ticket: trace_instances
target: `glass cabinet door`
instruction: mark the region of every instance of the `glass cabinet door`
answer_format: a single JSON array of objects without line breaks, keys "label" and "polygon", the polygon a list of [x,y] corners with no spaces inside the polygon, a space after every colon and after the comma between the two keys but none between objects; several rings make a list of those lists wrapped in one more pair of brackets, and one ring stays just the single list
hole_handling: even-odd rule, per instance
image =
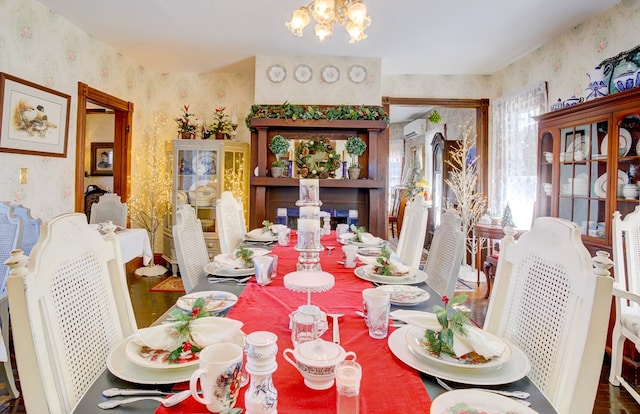
[{"label": "glass cabinet door", "polygon": [[615,204],[613,211],[617,210],[621,212],[622,217],[634,210],[638,204],[638,198],[640,178],[640,111],[636,110],[630,113],[626,113],[618,115],[617,128],[618,141],[617,146],[611,144],[608,148],[618,148],[617,159],[618,173],[616,185],[617,187],[617,195]]},{"label": "glass cabinet door", "polygon": [[606,202],[608,188],[607,173],[607,121],[599,121],[594,123],[579,125],[569,128],[560,129],[559,176],[559,191],[558,216],[574,222],[579,226],[583,235],[600,239],[605,239],[605,221],[607,217]]},{"label": "glass cabinet door", "polygon": [[201,221],[204,232],[214,231],[215,209],[215,202],[217,195],[217,183],[218,179],[217,158],[218,151],[214,150],[204,150],[186,149],[177,151],[176,156],[177,165],[176,184],[176,205],[188,203],[195,209],[196,215]]},{"label": "glass cabinet door", "polygon": [[235,197],[241,200],[244,206],[245,218],[245,223],[248,223],[249,201],[249,197],[246,191],[246,183],[247,179],[248,159],[244,149],[240,148],[225,148],[223,159],[224,178],[223,183],[223,191],[231,191]]}]

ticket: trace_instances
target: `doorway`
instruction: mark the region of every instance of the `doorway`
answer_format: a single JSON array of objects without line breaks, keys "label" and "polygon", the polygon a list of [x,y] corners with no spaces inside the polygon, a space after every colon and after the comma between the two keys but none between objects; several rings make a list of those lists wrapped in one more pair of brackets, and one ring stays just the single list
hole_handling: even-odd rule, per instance
[{"label": "doorway", "polygon": [[92,156],[86,149],[86,142],[87,114],[92,111],[87,106],[97,106],[113,112],[114,116],[112,165],[113,169],[113,192],[121,197],[122,202],[126,202],[130,191],[130,185],[129,181],[131,158],[131,135],[133,112],[133,103],[118,98],[90,87],[86,83],[78,82],[77,133],[75,191],[75,212],[84,212],[85,174],[85,160]]}]

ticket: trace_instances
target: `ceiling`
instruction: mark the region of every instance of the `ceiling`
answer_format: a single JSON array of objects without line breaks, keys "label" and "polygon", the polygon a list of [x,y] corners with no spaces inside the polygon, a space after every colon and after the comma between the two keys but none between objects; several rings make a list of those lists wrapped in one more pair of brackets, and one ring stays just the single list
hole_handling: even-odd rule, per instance
[{"label": "ceiling", "polygon": [[532,51],[571,28],[615,5],[619,0],[364,0],[373,23],[367,30],[368,38],[356,44],[350,44],[343,27],[336,27],[334,37],[321,43],[314,37],[312,23],[306,28],[304,37],[294,37],[284,25],[296,8],[307,4],[309,0],[98,0],[39,0],[44,4],[96,38],[101,40],[145,66],[164,72],[219,72],[252,67],[254,56],[348,56],[381,57],[383,74],[491,74]]}]

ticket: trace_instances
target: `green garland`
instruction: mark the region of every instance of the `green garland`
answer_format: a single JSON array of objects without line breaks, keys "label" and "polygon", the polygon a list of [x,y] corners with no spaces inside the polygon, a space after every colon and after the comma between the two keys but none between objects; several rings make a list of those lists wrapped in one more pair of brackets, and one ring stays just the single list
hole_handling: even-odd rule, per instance
[{"label": "green garland", "polygon": [[[335,172],[341,165],[340,158],[328,137],[317,137],[307,141],[302,141],[296,148],[296,164],[300,178],[335,178]],[[318,152],[322,152],[326,153],[325,159],[319,162],[313,159],[313,155]]]}]

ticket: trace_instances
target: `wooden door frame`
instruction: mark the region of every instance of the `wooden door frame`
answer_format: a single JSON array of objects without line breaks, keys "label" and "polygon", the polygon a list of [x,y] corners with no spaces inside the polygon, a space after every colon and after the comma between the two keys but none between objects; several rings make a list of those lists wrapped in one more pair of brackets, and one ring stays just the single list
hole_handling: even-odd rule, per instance
[{"label": "wooden door frame", "polygon": [[489,111],[489,99],[465,99],[443,98],[406,98],[388,97],[386,96],[382,98],[382,107],[389,115],[390,105],[417,106],[428,106],[452,108],[470,108],[476,110],[476,154],[478,158],[478,192],[482,194],[488,194],[488,133]]},{"label": "wooden door frame", "polygon": [[124,203],[128,200],[130,189],[131,143],[132,122],[134,106],[132,102],[128,102],[93,88],[82,82],[78,82],[77,127],[76,150],[75,199],[75,212],[84,212],[84,185],[85,157],[89,155],[85,152],[86,134],[86,118],[88,102],[110,109],[114,110],[115,116],[114,141],[114,158],[113,171],[114,175],[113,192],[119,195]]}]

